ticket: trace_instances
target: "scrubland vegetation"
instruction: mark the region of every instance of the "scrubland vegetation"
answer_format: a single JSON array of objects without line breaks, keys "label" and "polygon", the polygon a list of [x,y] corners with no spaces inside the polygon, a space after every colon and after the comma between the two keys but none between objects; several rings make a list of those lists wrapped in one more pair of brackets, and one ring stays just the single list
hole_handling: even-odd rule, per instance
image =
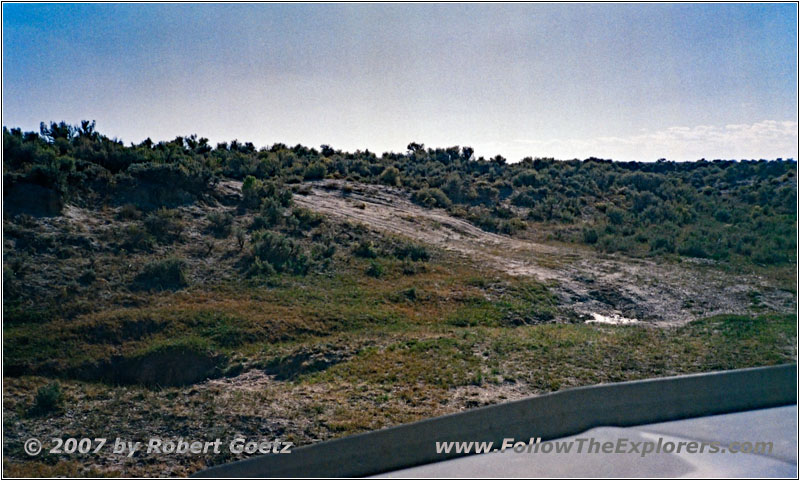
[{"label": "scrubland vegetation", "polygon": [[[513,234],[524,230],[531,222],[546,225],[559,240],[592,245],[601,250],[640,255],[676,253],[685,256],[771,265],[795,262],[796,161],[723,161],[623,163],[599,159],[557,161],[549,158],[528,158],[510,165],[500,155],[490,159],[475,158],[471,147],[429,148],[411,142],[406,153],[343,152],[324,145],[319,149],[278,144],[258,149],[251,143],[232,142],[209,146],[207,139],[192,136],[156,143],[149,140],[129,146],[96,133],[93,123],[85,122],[78,128],[63,124],[42,125],[40,133],[4,129],[4,183],[13,195],[11,201],[22,210],[58,213],[67,201],[81,206],[130,201],[146,209],[183,204],[207,194],[209,186],[222,177],[245,180],[244,201],[248,208],[261,209],[260,224],[267,228],[291,197],[283,186],[329,177],[404,187],[420,205],[445,208],[488,231]],[[30,201],[33,193],[47,193],[36,201]]]},{"label": "scrubland vegetation", "polygon": [[769,308],[756,288],[747,289],[749,313],[697,319],[678,327],[588,325],[558,294],[557,282],[509,275],[449,251],[367,225],[323,215],[294,201],[323,179],[347,179],[342,195],[356,182],[401,189],[420,207],[443,210],[490,233],[661,262],[688,262],[734,272],[745,270],[772,279],[795,299],[797,169],[794,161],[617,163],[598,159],[579,160],[528,159],[510,165],[501,157],[475,159],[471,148],[427,149],[413,142],[405,153],[343,152],[324,145],[318,149],[278,144],[263,148],[235,141],[214,146],[195,136],[128,146],[99,134],[91,121],[78,126],[43,124],[39,133],[4,128],[3,306],[4,326],[4,471],[11,476],[120,474],[139,475],[187,474],[232,457],[131,459],[43,456],[31,461],[20,449],[25,438],[64,433],[93,437],[193,436],[203,440],[240,434],[286,439],[305,444],[473,407],[579,385],[788,362],[796,358],[796,316]]}]

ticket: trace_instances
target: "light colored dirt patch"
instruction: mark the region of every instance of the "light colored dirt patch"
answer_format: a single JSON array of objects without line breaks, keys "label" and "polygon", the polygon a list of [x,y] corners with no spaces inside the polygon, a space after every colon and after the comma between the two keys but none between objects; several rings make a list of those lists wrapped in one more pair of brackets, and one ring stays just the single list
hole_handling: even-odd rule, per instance
[{"label": "light colored dirt patch", "polygon": [[497,383],[485,383],[478,386],[473,385],[457,387],[450,390],[450,393],[455,404],[464,406],[462,410],[472,409],[476,407],[485,406],[515,401],[527,398],[535,394],[542,394],[539,392],[533,391],[530,387],[522,383],[508,382],[501,382]]},{"label": "light colored dirt patch", "polygon": [[428,209],[414,204],[407,193],[396,188],[328,180],[310,183],[310,193],[294,196],[297,204],[330,216],[364,224],[373,229],[402,236],[456,252],[491,269],[496,269],[515,276],[531,276],[543,281],[555,281],[558,285],[554,289],[563,302],[586,320],[593,318],[596,314],[634,319],[657,325],[679,325],[698,318],[718,314],[741,314],[752,312],[753,307],[748,292],[759,291],[765,306],[777,312],[792,312],[797,304],[794,296],[773,286],[766,280],[755,275],[732,275],[708,263],[689,260],[679,263],[663,263],[614,255],[603,255],[586,248],[549,245],[486,232],[464,220],[452,216],[442,209]]}]

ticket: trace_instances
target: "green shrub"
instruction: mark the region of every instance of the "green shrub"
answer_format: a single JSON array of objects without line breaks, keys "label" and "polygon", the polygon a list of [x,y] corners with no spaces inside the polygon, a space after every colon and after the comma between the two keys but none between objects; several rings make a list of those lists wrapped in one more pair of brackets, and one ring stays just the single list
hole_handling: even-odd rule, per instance
[{"label": "green shrub", "polygon": [[304,171],[303,176],[305,180],[316,180],[323,179],[327,173],[327,169],[324,163],[320,162],[315,162],[307,167]]},{"label": "green shrub", "polygon": [[728,210],[724,209],[719,209],[715,212],[714,216],[716,220],[722,223],[727,223],[731,222],[732,218],[731,214]]},{"label": "green shrub", "polygon": [[520,219],[516,218],[511,219],[502,221],[499,225],[498,231],[504,234],[508,235],[512,235],[522,231],[527,228],[527,224]]},{"label": "green shrub", "polygon": [[289,207],[292,202],[292,192],[284,188],[280,185],[274,182],[266,181],[264,182],[252,176],[247,176],[243,182],[242,191],[242,202],[245,207],[250,208],[263,207],[265,199],[271,199],[277,205],[281,207]]},{"label": "green shrub", "polygon": [[371,241],[363,240],[353,249],[353,254],[358,257],[364,258],[368,258],[373,259],[378,257],[378,253]]},{"label": "green shrub", "polygon": [[29,411],[30,415],[44,415],[59,410],[63,405],[65,398],[59,382],[54,382],[38,389],[34,402]]},{"label": "green shrub", "polygon": [[435,188],[425,188],[414,192],[411,199],[416,203],[431,208],[437,207],[446,208],[450,207],[453,203],[441,189]]},{"label": "green shrub", "polygon": [[177,211],[173,209],[167,209],[162,207],[146,216],[144,223],[145,227],[152,236],[160,243],[168,244],[174,242],[179,239],[183,231],[184,227],[183,223]]},{"label": "green shrub", "polygon": [[583,239],[584,243],[591,244],[597,243],[599,237],[597,231],[593,228],[583,228]]},{"label": "green shrub", "polygon": [[216,238],[226,238],[230,236],[234,219],[232,214],[228,212],[212,212],[208,214],[207,219],[209,223],[209,230]]},{"label": "green shrub", "polygon": [[141,182],[150,183],[157,186],[166,199],[170,199],[180,190],[195,194],[199,194],[207,190],[214,177],[212,173],[199,162],[187,160],[177,162],[161,163],[150,162],[134,163],[124,172]]},{"label": "green shrub", "polygon": [[79,282],[84,285],[91,284],[96,280],[96,274],[94,268],[88,268],[78,279]]},{"label": "green shrub", "polygon": [[678,250],[679,254],[690,257],[703,258],[708,258],[709,254],[703,244],[703,243],[696,239],[689,239],[681,244]]},{"label": "green shrub", "polygon": [[255,215],[251,224],[250,230],[259,230],[271,228],[280,225],[284,217],[283,214],[285,209],[273,198],[267,198],[263,199],[259,213]]},{"label": "green shrub", "polygon": [[236,240],[237,245],[240,251],[243,249],[246,242],[246,234],[243,229],[239,227],[235,227],[233,230],[233,234]]},{"label": "green shrub", "polygon": [[475,187],[475,200],[480,203],[488,205],[495,203],[499,194],[499,190],[493,186],[485,182],[478,182]]},{"label": "green shrub", "polygon": [[305,208],[294,208],[292,211],[292,215],[298,222],[297,226],[299,230],[306,231],[317,226],[323,222],[324,216],[309,209]]},{"label": "green shrub", "polygon": [[120,236],[121,238],[120,247],[128,251],[148,251],[152,249],[155,241],[152,235],[141,225],[133,224],[124,228]]},{"label": "green shrub", "polygon": [[610,223],[614,225],[621,225],[624,221],[625,215],[625,211],[615,207],[613,207],[607,210],[607,217]]},{"label": "green shrub", "polygon": [[402,263],[401,270],[403,274],[408,276],[415,275],[421,272],[426,272],[427,270],[425,264],[414,262],[408,259],[404,259]]},{"label": "green shrub", "polygon": [[330,259],[335,254],[336,250],[336,245],[332,243],[320,244],[315,243],[312,248],[312,254],[314,258],[319,259]]},{"label": "green shrub", "polygon": [[513,178],[512,182],[515,187],[528,186],[535,186],[542,182],[538,174],[533,170],[528,170],[523,172],[522,172]]},{"label": "green shrub", "polygon": [[242,201],[245,206],[251,207],[255,207],[260,204],[261,196],[261,191],[263,187],[263,183],[251,175],[245,177],[242,186]]},{"label": "green shrub", "polygon": [[672,253],[675,251],[675,247],[673,239],[666,237],[660,236],[655,238],[652,242],[650,246],[650,250],[654,252],[662,252]]},{"label": "green shrub", "polygon": [[425,246],[409,242],[395,248],[394,255],[399,259],[409,259],[413,261],[427,261],[430,259],[430,255]]},{"label": "green shrub", "polygon": [[254,233],[251,238],[253,259],[250,271],[250,275],[269,275],[276,272],[280,273],[285,272],[303,275],[307,273],[310,266],[310,261],[301,246],[292,240],[280,234],[262,230]]},{"label": "green shrub", "polygon": [[121,207],[117,216],[121,220],[137,220],[141,218],[141,213],[135,205],[131,204],[126,204]]},{"label": "green shrub", "polygon": [[514,217],[514,212],[506,208],[500,208],[496,207],[491,209],[481,206],[473,206],[466,210],[457,208],[450,209],[452,214],[466,218],[471,223],[486,231],[512,235],[527,228],[527,223],[519,218]]},{"label": "green shrub", "polygon": [[186,287],[188,283],[185,272],[186,268],[186,264],[184,260],[175,257],[171,257],[166,259],[152,262],[147,264],[134,280],[134,286],[140,289],[151,290],[174,290]]},{"label": "green shrub", "polygon": [[604,235],[599,240],[597,244],[600,250],[607,252],[631,252],[634,248],[633,239],[628,237],[609,235]]},{"label": "green shrub", "polygon": [[259,276],[268,277],[273,275],[277,273],[276,269],[272,266],[269,262],[265,261],[258,257],[254,257],[249,267],[247,274],[250,276]]},{"label": "green shrub", "polygon": [[761,243],[752,255],[752,260],[758,264],[767,265],[781,264],[789,261],[788,257],[782,251],[770,246]]},{"label": "green shrub", "polygon": [[379,177],[379,181],[384,184],[391,186],[398,186],[400,183],[400,171],[396,167],[390,166],[385,168]]},{"label": "green shrub", "polygon": [[384,272],[383,266],[379,263],[375,261],[371,261],[369,266],[366,270],[365,274],[371,277],[378,278],[382,276]]}]

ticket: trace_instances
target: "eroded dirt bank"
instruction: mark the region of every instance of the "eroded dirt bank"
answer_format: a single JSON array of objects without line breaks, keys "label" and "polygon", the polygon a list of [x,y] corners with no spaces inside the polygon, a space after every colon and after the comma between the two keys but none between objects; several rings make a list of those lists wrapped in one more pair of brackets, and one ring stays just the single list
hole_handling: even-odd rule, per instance
[{"label": "eroded dirt bank", "polygon": [[294,196],[297,204],[324,214],[362,223],[371,228],[404,236],[462,254],[471,259],[516,276],[533,276],[542,281],[552,281],[560,298],[584,319],[632,319],[657,325],[679,325],[698,318],[718,314],[741,314],[751,312],[756,308],[785,312],[794,312],[796,302],[793,295],[774,286],[769,280],[756,275],[734,275],[706,262],[689,259],[679,263],[660,263],[645,259],[635,259],[614,255],[603,255],[589,249],[550,245],[489,233],[440,209],[427,209],[412,203],[407,193],[398,188],[331,181],[309,183],[310,189]]}]

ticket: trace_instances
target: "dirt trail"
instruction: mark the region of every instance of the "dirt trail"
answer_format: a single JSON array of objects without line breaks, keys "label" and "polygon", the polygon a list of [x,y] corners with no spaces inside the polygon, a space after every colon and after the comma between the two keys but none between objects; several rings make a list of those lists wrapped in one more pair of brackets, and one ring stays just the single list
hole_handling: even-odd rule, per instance
[{"label": "dirt trail", "polygon": [[396,234],[462,254],[478,262],[515,276],[532,276],[543,281],[553,281],[557,286],[553,288],[565,305],[572,309],[584,319],[610,323],[624,323],[634,320],[663,326],[682,324],[697,318],[718,314],[741,314],[753,312],[755,292],[762,309],[793,313],[796,303],[795,296],[772,285],[767,279],[754,275],[733,275],[716,268],[712,263],[689,259],[679,263],[658,263],[651,260],[600,254],[590,249],[548,245],[486,232],[462,219],[451,216],[445,210],[424,208],[411,202],[408,193],[396,188],[328,180],[309,183],[310,192],[294,196],[297,204],[327,215],[362,223],[374,229]]}]

